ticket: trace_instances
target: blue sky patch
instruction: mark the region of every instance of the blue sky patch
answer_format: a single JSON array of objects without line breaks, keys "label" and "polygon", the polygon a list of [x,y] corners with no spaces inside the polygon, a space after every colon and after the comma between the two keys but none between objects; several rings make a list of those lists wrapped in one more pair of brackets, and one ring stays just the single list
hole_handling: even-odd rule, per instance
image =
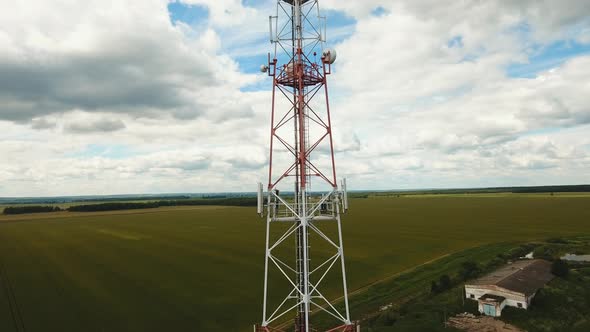
[{"label": "blue sky patch", "polygon": [[[265,55],[243,56],[236,57],[236,61],[238,62],[240,67],[240,71],[246,73],[260,73],[260,66],[268,63],[268,54],[263,54]],[[271,50],[269,46],[269,51]]]},{"label": "blue sky patch", "polygon": [[110,145],[94,144],[90,144],[83,150],[69,154],[66,157],[85,159],[96,157],[99,157],[113,159],[124,159],[134,155],[136,155],[128,146],[124,145]]},{"label": "blue sky patch", "polygon": [[538,73],[560,66],[568,60],[581,55],[590,54],[590,44],[581,44],[574,41],[559,41],[548,45],[535,45],[531,51],[528,59],[528,63],[514,63],[509,65],[506,70],[509,77],[532,78],[536,77]]},{"label": "blue sky patch", "polygon": [[347,25],[356,24],[357,21],[352,17],[347,15],[342,11],[332,10],[322,10],[322,15],[327,17],[328,22],[328,26],[337,26],[335,27]]},{"label": "blue sky patch", "polygon": [[464,44],[463,43],[463,37],[461,36],[455,36],[447,42],[447,46],[450,48],[463,48]]},{"label": "blue sky patch", "polygon": [[242,2],[243,6],[247,7],[262,8],[271,8],[273,7],[268,7],[268,3],[258,0],[242,0]]},{"label": "blue sky patch", "polygon": [[373,10],[371,14],[374,16],[375,16],[379,17],[387,14],[389,12],[386,9],[381,6],[379,6],[374,9]]},{"label": "blue sky patch", "polygon": [[339,43],[348,38],[353,34],[357,21],[352,17],[345,14],[344,12],[332,10],[322,10],[322,15],[327,18],[327,44],[332,45]]},{"label": "blue sky patch", "polygon": [[209,13],[207,7],[198,5],[189,5],[181,3],[176,1],[168,4],[168,10],[171,22],[174,24],[177,22],[182,22],[188,25],[194,25],[202,22],[208,19]]}]

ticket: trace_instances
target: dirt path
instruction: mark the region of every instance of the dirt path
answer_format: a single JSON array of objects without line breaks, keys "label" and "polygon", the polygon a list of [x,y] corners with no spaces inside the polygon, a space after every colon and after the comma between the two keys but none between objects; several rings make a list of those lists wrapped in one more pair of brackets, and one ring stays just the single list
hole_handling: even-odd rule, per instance
[{"label": "dirt path", "polygon": [[477,316],[467,313],[463,313],[451,318],[447,321],[447,325],[468,332],[526,332],[514,326],[492,317],[482,316]]}]

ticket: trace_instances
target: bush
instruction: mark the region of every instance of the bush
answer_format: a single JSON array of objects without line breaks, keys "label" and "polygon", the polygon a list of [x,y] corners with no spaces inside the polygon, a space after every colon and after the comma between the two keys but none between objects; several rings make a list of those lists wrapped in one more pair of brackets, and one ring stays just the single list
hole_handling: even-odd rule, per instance
[{"label": "bush", "polygon": [[499,257],[496,257],[491,260],[485,265],[485,270],[489,271],[490,270],[494,270],[499,267],[505,264],[506,262],[505,260]]},{"label": "bush", "polygon": [[462,263],[461,270],[459,271],[459,275],[462,280],[467,280],[475,278],[481,273],[481,270],[477,263],[472,261],[467,261]]},{"label": "bush", "polygon": [[441,290],[442,291],[450,289],[452,287],[452,283],[450,278],[448,275],[444,274],[439,279],[439,286]]},{"label": "bush", "polygon": [[535,249],[533,254],[535,258],[539,258],[551,261],[553,261],[557,253],[556,249],[551,246],[542,246]]},{"label": "bush", "polygon": [[554,244],[568,244],[568,241],[562,238],[550,238],[546,240],[546,242]]},{"label": "bush", "polygon": [[375,321],[375,325],[380,326],[393,326],[399,318],[399,314],[395,312],[391,311],[387,311],[385,312],[380,314]]},{"label": "bush", "polygon": [[432,281],[431,284],[431,293],[433,294],[437,294],[445,291],[451,288],[452,288],[452,282],[450,277],[446,274],[445,274],[441,276],[440,277],[437,283],[437,281]]},{"label": "bush", "polygon": [[505,257],[513,260],[518,259],[534,251],[537,246],[537,245],[529,243],[520,246],[511,250],[504,256],[507,256]]},{"label": "bush", "polygon": [[555,260],[552,264],[551,272],[555,275],[559,277],[564,278],[568,276],[569,272],[569,267],[567,262],[563,260],[559,259]]},{"label": "bush", "polygon": [[439,292],[438,285],[436,281],[432,281],[431,284],[431,294],[437,294]]}]

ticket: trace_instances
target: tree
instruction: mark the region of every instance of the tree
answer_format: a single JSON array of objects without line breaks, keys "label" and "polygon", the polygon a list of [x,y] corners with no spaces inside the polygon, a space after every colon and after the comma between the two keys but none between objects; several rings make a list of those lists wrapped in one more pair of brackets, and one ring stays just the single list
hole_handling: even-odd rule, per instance
[{"label": "tree", "polygon": [[445,291],[451,288],[452,286],[452,282],[450,277],[446,274],[440,276],[438,282],[436,281],[432,281],[431,284],[431,293],[433,294],[437,294]]},{"label": "tree", "polygon": [[464,280],[472,279],[478,276],[481,271],[481,270],[477,263],[472,261],[467,261],[462,263],[461,270],[459,271],[459,275],[463,281]]},{"label": "tree", "polygon": [[551,272],[555,275],[559,277],[566,278],[569,273],[569,266],[566,261],[559,259],[555,260],[552,264]]},{"label": "tree", "polygon": [[3,212],[5,214],[19,214],[36,213],[57,212],[62,210],[59,207],[47,206],[23,205],[25,206],[7,207],[5,208]]},{"label": "tree", "polygon": [[439,286],[441,291],[447,290],[451,288],[452,284],[451,279],[446,273],[439,278]]},{"label": "tree", "polygon": [[437,294],[439,292],[439,288],[437,283],[436,281],[432,281],[431,284],[431,293],[433,294]]}]

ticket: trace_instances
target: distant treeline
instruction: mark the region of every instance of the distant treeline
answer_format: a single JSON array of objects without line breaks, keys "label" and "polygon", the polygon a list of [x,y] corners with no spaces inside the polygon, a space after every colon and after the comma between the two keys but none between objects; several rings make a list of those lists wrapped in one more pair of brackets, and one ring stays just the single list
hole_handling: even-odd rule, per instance
[{"label": "distant treeline", "polygon": [[[203,206],[207,205],[220,206],[257,206],[257,199],[254,197],[235,197],[231,198],[214,198],[187,200],[166,200],[147,202],[111,202],[95,204],[75,205],[64,210],[72,212],[95,212],[140,209],[147,209],[170,206]],[[8,207],[4,209],[4,214],[15,214],[36,213],[64,211],[60,208],[55,206],[20,206],[18,207]]]},{"label": "distant treeline", "polygon": [[157,202],[162,206],[197,206],[202,205],[225,206],[257,206],[257,197],[230,197],[228,198],[215,198],[197,199],[191,200],[163,201]]},{"label": "distant treeline", "polygon": [[77,202],[114,202],[127,200],[130,201],[148,201],[171,200],[177,200],[190,199],[190,196],[182,195],[175,196],[156,196],[134,197],[103,197],[83,199],[77,200]]},{"label": "distant treeline", "polygon": [[571,186],[551,186],[529,187],[516,187],[510,189],[514,193],[534,193],[557,192],[590,192],[590,185],[573,185]]},{"label": "distant treeline", "polygon": [[25,204],[38,205],[51,205],[77,203],[91,203],[114,202],[146,202],[176,200],[204,199],[219,198],[256,197],[256,193],[227,193],[205,194],[198,193],[200,194],[173,194],[151,195],[126,195],[104,196],[75,196],[53,197],[41,197],[37,198],[33,197],[27,198],[4,198],[0,197],[0,204],[5,205],[21,205]]},{"label": "distant treeline", "polygon": [[204,195],[203,194],[202,199],[220,199],[227,198],[227,196],[225,195]]},{"label": "distant treeline", "polygon": [[55,206],[19,206],[15,207],[8,207],[4,209],[3,213],[9,215],[23,214],[32,213],[39,213],[56,212],[61,211],[63,210],[59,207]]},{"label": "distant treeline", "polygon": [[216,199],[212,198],[189,200],[172,200],[148,202],[118,202],[82,205],[78,205],[68,208],[68,211],[77,212],[85,212],[108,211],[121,210],[142,209],[146,209],[170,206],[203,206],[207,205],[226,206],[257,206],[257,198],[239,198],[220,198]]},{"label": "distant treeline", "polygon": [[67,210],[71,212],[92,212],[109,211],[122,210],[145,209],[155,208],[159,207],[158,202],[112,202],[108,203],[104,203],[83,205],[70,206]]},{"label": "distant treeline", "polygon": [[478,188],[439,189],[410,190],[406,191],[397,191],[395,190],[389,191],[368,192],[360,191],[354,193],[356,194],[364,193],[378,196],[395,194],[400,195],[416,195],[427,194],[431,195],[442,194],[483,194],[506,193],[566,193],[579,192],[581,193],[590,192],[590,185],[558,185],[554,186],[538,186],[516,187],[500,187]]}]

